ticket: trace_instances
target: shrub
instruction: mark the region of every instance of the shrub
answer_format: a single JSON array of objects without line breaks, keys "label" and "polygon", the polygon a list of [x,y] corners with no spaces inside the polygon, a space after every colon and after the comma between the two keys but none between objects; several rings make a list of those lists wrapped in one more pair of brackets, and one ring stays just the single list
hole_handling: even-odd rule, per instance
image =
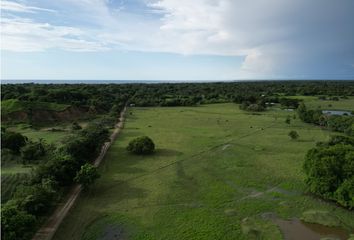
[{"label": "shrub", "polygon": [[285,120],[286,125],[287,124],[290,124],[291,122],[290,116],[287,116]]},{"label": "shrub", "polygon": [[141,155],[146,154],[150,154],[154,152],[155,148],[155,146],[153,142],[150,138],[146,136],[142,136],[135,139],[130,142],[127,148],[128,151],[135,154],[139,154]]},{"label": "shrub", "polygon": [[296,140],[299,136],[297,132],[293,130],[289,132],[288,135],[292,140]]},{"label": "shrub", "polygon": [[16,153],[18,153],[20,152],[20,148],[26,145],[27,137],[23,136],[22,134],[8,131],[4,130],[5,131],[1,131],[1,148],[6,148],[11,150]]}]

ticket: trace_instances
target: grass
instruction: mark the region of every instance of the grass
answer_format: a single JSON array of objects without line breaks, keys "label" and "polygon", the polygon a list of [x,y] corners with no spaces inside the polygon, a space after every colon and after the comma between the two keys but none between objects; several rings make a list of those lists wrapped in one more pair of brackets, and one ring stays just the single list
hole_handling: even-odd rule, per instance
[{"label": "grass", "polygon": [[9,173],[9,172],[14,170],[15,169],[8,170],[10,169],[4,171],[2,168],[1,173],[1,203],[3,203],[11,199],[12,195],[15,191],[17,186],[27,179],[29,175],[29,171],[28,169],[24,170],[22,168],[20,172],[13,172]]},{"label": "grass", "polygon": [[[52,143],[58,146],[62,144],[62,141],[73,134],[70,129],[71,124],[65,123],[67,124],[56,124],[55,126],[49,127],[49,126],[37,128],[33,128],[31,127],[27,124],[19,124],[11,125],[7,127],[8,130],[20,133],[27,137],[31,140],[33,141],[37,141],[41,138],[45,140],[48,144]],[[52,129],[57,129],[53,131]]]},{"label": "grass", "polygon": [[[327,211],[346,224],[348,228],[354,229],[354,216],[352,212],[304,194],[305,188],[303,181],[302,163],[307,150],[315,146],[315,142],[328,140],[332,133],[294,119],[290,125],[284,123],[288,112],[275,109],[255,115],[239,110],[236,104],[215,104],[196,107],[158,108],[132,108],[123,131],[112,146],[100,168],[101,177],[89,191],[84,192],[55,235],[55,240],[74,239],[111,239],[113,235],[120,236],[130,239],[249,239],[254,238],[281,239],[281,233],[275,224],[261,217],[262,213],[273,212],[283,219],[299,217],[308,210]],[[135,156],[128,153],[125,148],[130,140],[143,134],[153,138],[157,147],[156,154],[148,156]],[[287,135],[290,130],[296,130],[300,136],[298,141],[292,141]]]},{"label": "grass", "polygon": [[53,103],[49,102],[40,102],[34,101],[36,102],[26,101],[22,101],[15,99],[10,99],[2,101],[1,102],[1,110],[2,114],[6,115],[13,112],[24,111],[28,111],[31,107],[33,110],[38,109],[43,110],[58,111],[62,111],[69,107],[71,105]]},{"label": "grass", "polygon": [[306,105],[309,109],[313,109],[334,110],[343,110],[354,111],[354,97],[348,97],[348,99],[341,99],[340,97],[339,101],[327,100],[319,100],[318,97],[312,96],[292,96],[289,98],[303,99]]}]

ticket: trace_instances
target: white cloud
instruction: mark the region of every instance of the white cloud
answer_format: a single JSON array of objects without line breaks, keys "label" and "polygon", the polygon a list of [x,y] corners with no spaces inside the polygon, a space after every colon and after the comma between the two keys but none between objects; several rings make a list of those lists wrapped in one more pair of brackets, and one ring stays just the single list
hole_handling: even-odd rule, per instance
[{"label": "white cloud", "polygon": [[29,19],[21,18],[12,19],[2,18],[1,21],[1,48],[12,51],[20,52],[43,51],[47,49],[56,48],[72,51],[96,51],[105,50],[106,48],[99,43],[94,41],[86,40],[84,39],[87,38],[86,33],[79,29],[71,27],[61,26],[56,26],[46,23],[36,23]]},{"label": "white cloud", "polygon": [[[352,32],[353,13],[354,1],[346,0],[337,3],[332,0],[296,0],[255,0],[251,1],[221,0],[143,0],[146,4],[146,12],[149,16],[129,12],[129,6],[113,6],[110,0],[60,0],[52,2],[53,6],[63,9],[60,13],[60,19],[67,20],[67,24],[44,23],[36,19],[14,18],[3,18],[1,22],[2,48],[13,51],[41,51],[52,48],[57,48],[73,51],[99,51],[110,49],[163,52],[183,54],[206,54],[226,56],[241,56],[245,59],[241,68],[235,72],[241,76],[256,74],[270,74],[293,69],[298,71],[315,66],[318,59],[329,58],[344,51],[351,59],[349,63],[352,63],[354,38]],[[26,12],[53,11],[48,9],[35,7],[16,2],[2,1],[1,7],[6,11],[13,12]]]},{"label": "white cloud", "polygon": [[54,10],[50,9],[43,8],[31,6],[27,6],[27,5],[15,2],[3,0],[1,1],[0,2],[0,9],[3,11],[23,12],[33,13],[37,11],[44,11],[51,12],[55,12]]}]

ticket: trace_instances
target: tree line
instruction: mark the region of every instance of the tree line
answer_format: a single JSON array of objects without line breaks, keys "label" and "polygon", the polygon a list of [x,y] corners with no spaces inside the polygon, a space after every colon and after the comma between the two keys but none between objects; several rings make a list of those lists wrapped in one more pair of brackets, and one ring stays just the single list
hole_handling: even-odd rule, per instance
[{"label": "tree line", "polygon": [[[264,81],[262,82],[229,82],[207,83],[171,83],[149,84],[50,84],[49,87],[45,84],[8,84],[2,85],[1,100],[14,99],[25,101],[52,102],[52,103],[67,104],[74,106],[89,107],[99,112],[109,112],[114,105],[120,105],[128,101],[137,106],[190,106],[201,104],[227,102],[231,102],[257,104],[263,107],[261,96],[273,97],[274,102],[278,101],[282,96],[303,95],[307,96],[318,95],[325,95],[331,98],[341,96],[354,96],[354,81]],[[296,108],[296,103],[289,99],[281,103],[290,105]]]}]

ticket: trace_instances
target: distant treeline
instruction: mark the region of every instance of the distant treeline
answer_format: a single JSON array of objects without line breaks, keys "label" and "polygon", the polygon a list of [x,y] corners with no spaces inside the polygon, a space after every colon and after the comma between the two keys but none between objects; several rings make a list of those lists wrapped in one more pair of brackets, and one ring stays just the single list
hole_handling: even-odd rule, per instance
[{"label": "distant treeline", "polygon": [[7,84],[2,86],[1,100],[12,99],[16,99],[26,101],[31,101],[48,102],[62,104],[68,104],[74,106],[88,106],[99,111],[107,112],[115,105],[119,105],[123,102],[129,101],[137,106],[190,106],[198,104],[225,102],[250,102],[251,105],[260,100],[260,96],[275,97],[298,95],[354,96],[354,81],[264,81],[262,82],[230,82],[208,83],[176,83],[146,84],[49,84]]},{"label": "distant treeline", "polygon": [[344,133],[348,135],[354,136],[354,117],[352,116],[342,115],[344,116],[336,115],[327,115],[322,113],[322,110],[311,110],[313,109],[308,110],[305,104],[301,103],[297,110],[300,119],[303,121],[307,123],[312,123],[326,128],[330,130]]}]

